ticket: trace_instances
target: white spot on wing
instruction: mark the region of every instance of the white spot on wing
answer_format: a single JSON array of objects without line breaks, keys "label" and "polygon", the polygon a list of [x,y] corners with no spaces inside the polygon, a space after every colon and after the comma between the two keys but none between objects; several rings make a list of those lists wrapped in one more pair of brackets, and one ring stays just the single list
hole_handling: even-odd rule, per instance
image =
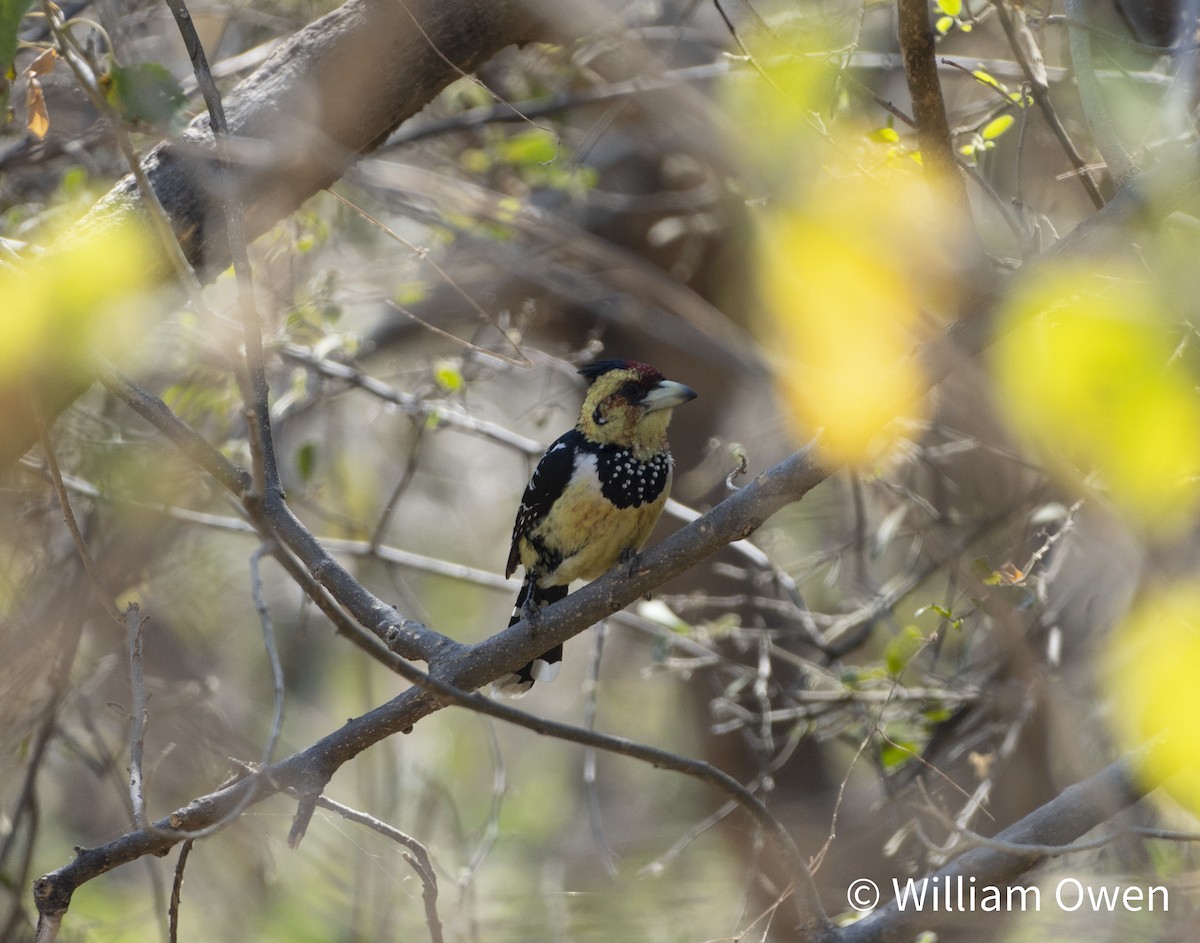
[{"label": "white spot on wing", "polygon": [[561,662],[547,662],[539,658],[533,661],[531,667],[531,674],[536,681],[543,682],[551,682],[558,676],[561,665]]}]

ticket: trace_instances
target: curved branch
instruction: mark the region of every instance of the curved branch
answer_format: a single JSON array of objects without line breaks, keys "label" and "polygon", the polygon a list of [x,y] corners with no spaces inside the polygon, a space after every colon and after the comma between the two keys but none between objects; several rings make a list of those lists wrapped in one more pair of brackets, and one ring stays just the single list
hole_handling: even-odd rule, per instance
[{"label": "curved branch", "polygon": [[[1137,753],[1131,753],[1121,758],[1088,779],[1070,786],[1053,799],[998,834],[995,839],[1010,846],[993,845],[971,849],[927,878],[932,882],[969,880],[978,886],[1003,884],[1011,881],[1048,857],[1047,845],[1062,846],[1084,834],[1122,809],[1140,800],[1152,788],[1135,780]],[[933,916],[930,912],[911,909],[902,911],[893,900],[860,921],[834,931],[822,939],[830,943],[892,943],[911,939],[918,930],[930,930]],[[1036,846],[1025,850],[1011,846]]]}]

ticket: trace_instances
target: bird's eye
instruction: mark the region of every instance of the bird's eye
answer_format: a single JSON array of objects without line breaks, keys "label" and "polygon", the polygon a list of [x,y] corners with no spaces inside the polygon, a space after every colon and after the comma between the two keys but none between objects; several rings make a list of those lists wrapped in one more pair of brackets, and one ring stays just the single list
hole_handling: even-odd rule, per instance
[{"label": "bird's eye", "polygon": [[633,381],[626,382],[621,388],[620,392],[625,398],[632,399],[639,396],[641,391],[639,385]]}]

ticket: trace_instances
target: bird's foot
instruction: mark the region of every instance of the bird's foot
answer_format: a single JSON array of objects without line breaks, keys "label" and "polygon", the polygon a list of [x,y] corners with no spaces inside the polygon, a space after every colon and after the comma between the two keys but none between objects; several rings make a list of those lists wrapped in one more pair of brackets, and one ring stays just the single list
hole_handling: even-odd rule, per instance
[{"label": "bird's foot", "polygon": [[529,627],[531,635],[536,635],[542,625],[543,619],[542,607],[536,604],[532,598],[527,598],[524,602],[521,608],[521,618]]}]

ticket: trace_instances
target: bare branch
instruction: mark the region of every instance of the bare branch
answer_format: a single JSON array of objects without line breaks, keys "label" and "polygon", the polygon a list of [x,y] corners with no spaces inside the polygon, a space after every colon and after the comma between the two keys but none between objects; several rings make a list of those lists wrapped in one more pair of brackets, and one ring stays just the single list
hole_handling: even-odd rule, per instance
[{"label": "bare branch", "polygon": [[74,515],[49,434],[49,430],[44,421],[38,403],[31,398],[30,406],[46,462],[46,467],[51,477],[64,519],[79,557],[105,611],[118,625],[125,626],[125,620],[104,583]]},{"label": "bare branch", "polygon": [[131,693],[130,762],[129,770],[131,806],[135,825],[141,829],[147,826],[142,765],[145,733],[146,709],[146,696],[143,669],[142,649],[143,629],[145,622],[136,603],[129,603],[125,613],[125,618],[129,657]]},{"label": "bare branch", "polygon": [[266,545],[261,545],[251,554],[250,563],[252,596],[260,618],[264,643],[272,675],[274,702],[272,725],[262,753],[262,763],[267,765],[271,761],[282,730],[284,706],[284,682],[283,671],[276,645],[272,619],[263,592],[260,568],[261,557],[272,549]]},{"label": "bare branch", "polygon": [[982,258],[982,247],[973,223],[966,189],[959,171],[937,70],[933,33],[929,16],[929,4],[924,0],[898,0],[899,36],[902,57],[911,98],[923,164],[953,202],[976,258]]},{"label": "bare branch", "polygon": [[188,839],[182,843],[175,870],[174,878],[168,911],[168,935],[169,943],[177,943],[179,910],[181,902],[184,871],[194,843],[194,839]]},{"label": "bare branch", "polygon": [[345,819],[365,826],[404,846],[408,851],[405,856],[422,882],[427,925],[430,931],[431,943],[443,943],[442,925],[437,908],[438,890],[436,873],[426,847],[415,838],[374,817],[322,796],[316,802],[321,807],[333,811]]},{"label": "bare branch", "polygon": [[[797,921],[812,932],[828,925],[803,860],[787,831],[756,796],[727,774],[712,765],[632,741],[543,720],[470,691],[519,666],[547,645],[570,637],[731,541],[750,535],[769,516],[823,480],[826,474],[816,463],[816,448],[811,446],[757,478],[707,514],[639,557],[639,568],[631,574],[620,568],[546,609],[536,638],[522,622],[478,644],[445,651],[433,660],[434,674],[427,676],[405,661],[397,660],[395,670],[416,685],[389,702],[352,721],[305,750],[198,799],[146,829],[137,830],[98,849],[81,850],[75,861],[41,878],[34,886],[39,910],[47,919],[66,910],[75,887],[113,868],[147,854],[162,854],[179,840],[287,787],[315,799],[338,768],[373,744],[404,730],[447,703],[456,703],[537,732],[629,756],[706,782],[729,794],[765,830],[796,884]],[[347,588],[333,579],[331,593]],[[279,515],[280,509],[267,506],[268,514]],[[387,636],[405,631],[398,625]]]},{"label": "bare branch", "polygon": [[[996,840],[1001,846],[973,848],[928,877],[930,881],[971,877],[979,886],[1009,882],[1046,858],[1045,845],[1059,846],[1076,839],[1117,812],[1141,799],[1151,787],[1135,778],[1136,754],[1128,754],[1088,779],[1070,786],[1053,799],[998,834]],[[862,919],[822,938],[829,943],[891,943],[909,939],[917,929],[930,930],[931,914],[927,912],[901,911],[894,900]]]},{"label": "bare branch", "polygon": [[1050,98],[1045,66],[1038,70],[1025,53],[1025,47],[1032,44],[1032,38],[1022,42],[1022,36],[1028,36],[1029,30],[1023,22],[1023,11],[1018,22],[1014,22],[1015,17],[1010,17],[1005,5],[1005,0],[991,0],[999,21],[1030,88],[1030,93],[1047,123],[1057,139],[1094,205],[1098,208],[1104,205],[1104,199],[1091,175],[1086,163],[1062,123]]}]

